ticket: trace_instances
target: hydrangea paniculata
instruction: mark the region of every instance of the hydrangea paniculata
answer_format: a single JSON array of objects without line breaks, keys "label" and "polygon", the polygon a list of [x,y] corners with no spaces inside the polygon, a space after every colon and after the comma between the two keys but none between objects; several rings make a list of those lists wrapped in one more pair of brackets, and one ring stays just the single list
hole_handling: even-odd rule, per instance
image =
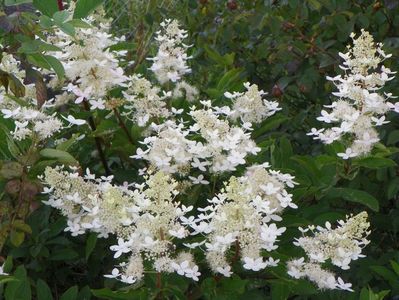
[{"label": "hydrangea paniculata", "polygon": [[[306,260],[304,257],[288,262],[288,274],[297,279],[306,277],[311,281],[315,282],[320,289],[343,289],[350,290],[351,284],[345,284],[341,278],[335,278],[335,274],[329,271],[323,269],[322,264],[328,261],[332,264],[344,270],[350,269],[349,263],[354,260],[363,257],[362,250],[369,242],[367,238],[369,231],[370,224],[367,220],[367,212],[362,212],[354,216],[347,216],[345,221],[342,220],[338,221],[338,227],[333,229],[330,223],[326,222],[325,227],[311,225],[304,229],[300,228],[304,236],[296,239],[294,245],[302,248],[306,255]],[[311,236],[305,235],[306,232],[311,232]]]},{"label": "hydrangea paniculata", "polygon": [[229,277],[232,273],[232,267],[227,258],[230,249],[234,247],[236,252],[235,260],[239,254],[244,268],[249,270],[258,271],[268,266],[276,266],[279,260],[275,260],[270,256],[264,260],[262,253],[265,250],[269,252],[277,249],[278,238],[287,228],[277,226],[275,222],[281,221],[280,213],[287,207],[298,208],[292,201],[292,195],[287,192],[286,187],[293,187],[295,183],[292,176],[268,169],[269,164],[250,166],[244,176],[238,178],[232,176],[220,193],[208,200],[209,206],[198,210],[201,212],[196,219],[190,222],[195,234],[203,234],[206,238],[206,258],[213,272]]},{"label": "hydrangea paniculata", "polygon": [[334,77],[326,77],[337,87],[338,91],[332,94],[339,98],[330,105],[325,106],[329,110],[321,110],[321,116],[316,119],[327,124],[334,124],[331,128],[318,130],[314,128],[308,134],[326,144],[330,144],[337,140],[342,141],[346,148],[345,152],[337,154],[344,159],[367,155],[379,140],[379,136],[375,127],[386,124],[385,115],[391,109],[399,112],[396,105],[387,100],[394,98],[391,93],[384,93],[380,91],[388,81],[392,80],[394,72],[382,65],[383,61],[392,56],[383,52],[381,43],[375,44],[372,36],[363,29],[357,39],[352,32],[353,46],[347,46],[347,52],[338,54],[344,61],[340,68],[345,71],[344,75],[338,75]]},{"label": "hydrangea paniculata", "polygon": [[185,45],[182,41],[188,37],[187,31],[179,28],[179,23],[175,20],[166,19],[160,24],[162,28],[158,31],[155,39],[159,44],[157,55],[152,58],[147,59],[153,61],[153,63],[150,69],[154,74],[160,84],[164,84],[168,82],[172,82],[174,83],[180,81],[183,75],[191,72],[191,68],[187,64],[187,60],[191,58],[187,55],[186,51],[189,46]]},{"label": "hydrangea paniculata", "polygon": [[243,92],[236,92],[232,93],[228,92],[224,93],[225,97],[232,99],[233,103],[232,107],[234,111],[230,117],[234,120],[240,118],[244,122],[256,123],[260,123],[266,118],[271,116],[280,110],[278,102],[274,101],[270,101],[261,98],[267,94],[263,90],[259,90],[258,85],[247,82],[244,85],[247,91]]}]

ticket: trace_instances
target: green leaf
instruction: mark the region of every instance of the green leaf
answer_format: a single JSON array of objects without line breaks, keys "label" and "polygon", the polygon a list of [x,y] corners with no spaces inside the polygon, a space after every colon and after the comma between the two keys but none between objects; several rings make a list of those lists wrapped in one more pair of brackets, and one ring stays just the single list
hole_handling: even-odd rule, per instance
[{"label": "green leaf", "polygon": [[276,282],[271,284],[271,299],[276,300],[283,300],[288,299],[289,293],[290,295],[290,290],[288,286],[282,282]]},{"label": "green leaf", "polygon": [[81,19],[86,17],[97,7],[102,4],[104,0],[78,0],[76,4],[76,5],[73,17],[75,19]]},{"label": "green leaf", "polygon": [[307,0],[308,3],[310,7],[314,10],[320,10],[322,6],[321,7],[321,3],[317,0]]},{"label": "green leaf", "polygon": [[219,81],[217,87],[218,90],[223,92],[228,90],[231,84],[238,80],[242,74],[242,71],[244,71],[240,68],[235,68],[225,73]]},{"label": "green leaf", "polygon": [[53,18],[54,22],[58,25],[63,23],[68,19],[69,15],[70,15],[68,11],[64,10],[62,11],[58,11],[53,14]]},{"label": "green leaf", "polygon": [[59,11],[57,1],[53,0],[33,0],[33,4],[40,12],[49,17],[52,17],[56,11],[57,13],[58,9]]},{"label": "green leaf", "polygon": [[40,26],[46,29],[47,29],[51,28],[54,24],[51,18],[45,15],[41,15],[39,19],[39,22]]},{"label": "green leaf", "polygon": [[390,263],[393,269],[398,276],[399,276],[399,264],[396,262],[392,260],[391,259]]},{"label": "green leaf", "polygon": [[223,291],[227,294],[243,294],[245,291],[245,286],[248,284],[249,280],[245,280],[236,275],[231,276],[233,277],[227,278],[223,278],[220,283]]},{"label": "green leaf", "polygon": [[387,191],[387,195],[388,199],[393,199],[395,196],[399,191],[399,177],[394,177],[389,183],[386,190]]},{"label": "green leaf", "polygon": [[14,74],[10,74],[8,75],[9,79],[9,87],[13,94],[17,97],[21,97],[25,96],[25,87],[18,78],[13,75]]},{"label": "green leaf", "polygon": [[40,151],[40,155],[47,158],[56,159],[60,162],[63,163],[74,165],[79,165],[79,164],[75,158],[72,155],[65,151],[47,148]]},{"label": "green leaf", "polygon": [[386,299],[386,297],[390,292],[390,290],[384,290],[377,293],[377,300],[381,300]]},{"label": "green leaf", "polygon": [[91,298],[92,293],[91,292],[90,287],[86,285],[86,286],[83,287],[79,292],[78,297],[77,295],[77,300],[90,300]]},{"label": "green leaf", "polygon": [[91,28],[92,26],[86,22],[82,21],[84,20],[77,19],[73,19],[69,21],[66,23],[70,24],[75,27],[80,28]]},{"label": "green leaf", "polygon": [[96,245],[97,241],[97,234],[95,233],[91,233],[88,238],[86,242],[85,254],[86,260],[87,260],[94,249]]},{"label": "green leaf", "polygon": [[19,53],[31,54],[38,53],[45,51],[59,51],[63,50],[58,47],[51,44],[46,43],[40,40],[30,40],[30,41],[22,43],[20,48],[18,50]]},{"label": "green leaf", "polygon": [[65,73],[64,67],[60,61],[54,57],[49,55],[45,55],[37,53],[38,54],[31,54],[26,57],[28,57],[28,61],[37,66],[46,69],[50,70],[54,70],[57,75],[60,79],[64,77]]},{"label": "green leaf", "polygon": [[111,134],[113,134],[117,129],[114,122],[111,120],[103,119],[97,126],[96,130],[92,132],[93,136],[99,137],[104,136]]},{"label": "green leaf", "polygon": [[100,298],[100,299],[119,300],[136,300],[141,299],[139,300],[150,299],[148,298],[142,298],[142,295],[146,296],[145,295],[145,290],[139,291],[141,290],[120,291],[112,291],[112,290],[108,288],[104,288],[102,289],[92,289],[91,291],[94,296]]},{"label": "green leaf", "polygon": [[370,266],[369,268],[378,274],[386,280],[392,282],[392,283],[398,281],[398,276],[393,272],[387,268],[383,266],[376,265],[374,266]]},{"label": "green leaf", "polygon": [[18,281],[18,279],[14,278],[16,277],[5,275],[0,275],[0,286],[8,282],[14,281]]},{"label": "green leaf", "polygon": [[25,237],[25,233],[20,231],[12,230],[10,236],[10,240],[11,244],[15,246],[15,247],[19,247],[24,241]]},{"label": "green leaf", "polygon": [[18,281],[14,281],[8,282],[6,286],[4,295],[6,300],[28,300],[32,299],[31,295],[31,291],[30,284],[27,277],[27,273],[23,265],[19,265],[13,275],[17,280]]},{"label": "green leaf", "polygon": [[317,165],[316,166],[316,162],[313,157],[309,156],[302,156],[296,155],[298,156],[292,156],[291,159],[297,162],[299,166],[301,171],[310,179],[315,187],[319,187],[321,185],[320,182],[321,177],[322,179],[322,174]]},{"label": "green leaf", "polygon": [[224,65],[224,61],[223,56],[222,56],[216,51],[212,48],[207,45],[204,45],[204,49],[208,56],[215,62],[219,64]]},{"label": "green leaf", "polygon": [[[18,159],[21,154],[21,151],[18,146],[15,142],[11,134],[10,133],[10,129],[4,124],[0,123],[0,127],[4,133],[6,137],[8,150],[13,157],[13,158]],[[0,175],[3,176],[5,175],[3,173],[2,175],[0,170]]]},{"label": "green leaf", "polygon": [[374,299],[370,297],[369,294],[370,294],[368,289],[365,287],[363,287],[360,294],[359,300],[370,300]]},{"label": "green leaf", "polygon": [[364,191],[348,188],[331,188],[328,192],[326,196],[326,197],[331,198],[342,198],[347,201],[359,203],[364,205],[368,207],[374,211],[379,211],[379,203],[377,199],[368,193]]},{"label": "green leaf", "polygon": [[230,66],[234,63],[235,53],[232,53],[226,54],[223,56],[219,54],[216,50],[212,48],[207,45],[204,45],[204,49],[208,56],[215,62],[222,66]]},{"label": "green leaf", "polygon": [[8,255],[5,262],[4,261],[3,267],[3,271],[7,273],[10,273],[13,267],[13,259],[12,261],[13,257],[10,255]]},{"label": "green leaf", "polygon": [[66,151],[77,141],[80,136],[80,134],[73,134],[69,139],[57,145],[56,148],[57,150],[61,150]]},{"label": "green leaf", "polygon": [[365,158],[353,161],[353,164],[371,169],[377,169],[382,168],[393,167],[397,165],[392,159],[379,157],[367,157]]},{"label": "green leaf", "polygon": [[59,79],[62,79],[64,77],[65,73],[64,67],[63,66],[61,62],[53,56],[47,55],[45,55],[45,57],[47,60],[47,61],[51,67],[55,72],[57,75]]},{"label": "green leaf", "polygon": [[54,222],[49,225],[48,238],[56,237],[58,235],[63,231],[66,226],[66,222],[65,219],[61,218],[58,219],[58,220]]},{"label": "green leaf", "polygon": [[60,300],[76,300],[78,295],[78,288],[76,285],[70,288],[66,291],[64,292],[60,298]]},{"label": "green leaf", "polygon": [[31,227],[22,220],[17,220],[12,223],[13,224],[13,228],[17,229],[22,232],[24,232],[31,235],[32,231]]},{"label": "green leaf", "polygon": [[399,130],[394,130],[390,132],[387,139],[387,145],[395,145],[398,141],[399,143]]},{"label": "green leaf", "polygon": [[37,282],[36,286],[37,292],[37,296],[38,300],[51,300],[53,299],[51,291],[47,283],[40,279]]},{"label": "green leaf", "polygon": [[72,249],[68,248],[64,248],[66,249],[61,249],[55,250],[53,254],[50,256],[50,260],[60,261],[67,260],[71,260],[75,259],[80,256],[79,255],[77,252]]},{"label": "green leaf", "polygon": [[75,34],[75,29],[73,25],[69,22],[66,23],[58,24],[58,26],[62,31],[71,36],[74,36]]},{"label": "green leaf", "polygon": [[253,138],[255,138],[259,137],[264,134],[276,128],[289,119],[287,116],[280,115],[276,115],[269,118],[265,121],[263,122],[261,127],[254,130],[253,135],[252,133]]}]

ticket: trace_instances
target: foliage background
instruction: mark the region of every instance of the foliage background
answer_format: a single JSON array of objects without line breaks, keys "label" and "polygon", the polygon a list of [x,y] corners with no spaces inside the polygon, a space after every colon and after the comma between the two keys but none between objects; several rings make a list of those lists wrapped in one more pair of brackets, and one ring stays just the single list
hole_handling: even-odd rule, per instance
[{"label": "foliage background", "polygon": [[[316,117],[324,104],[330,103],[333,87],[324,77],[340,73],[338,52],[344,50],[351,32],[359,32],[362,27],[368,30],[378,42],[384,42],[385,53],[394,53],[388,64],[392,70],[399,70],[399,2],[395,0],[376,1],[368,0],[255,0],[251,1],[237,0],[158,0],[140,1],[107,0],[104,6],[109,17],[113,18],[113,32],[126,34],[128,41],[120,46],[127,48],[131,59],[138,63],[125,67],[131,72],[140,72],[150,76],[145,57],[155,54],[156,49],[151,40],[162,18],[177,18],[188,31],[193,46],[191,50],[193,74],[189,80],[200,88],[203,98],[215,99],[217,104],[226,101],[222,96],[225,91],[241,90],[244,81],[255,83],[279,101],[284,110],[262,123],[254,132],[257,143],[262,147],[261,160],[269,160],[274,167],[292,173],[300,184],[295,190],[295,201],[300,208],[293,213],[285,214],[284,221],[289,228],[280,243],[281,257],[296,253],[297,249],[291,245],[293,237],[299,235],[295,227],[313,223],[318,224],[343,218],[348,212],[356,213],[366,208],[370,216],[372,232],[370,237],[371,243],[365,250],[367,257],[353,263],[351,269],[344,274],[354,285],[355,292],[320,292],[309,283],[288,278],[283,267],[256,274],[242,272],[229,279],[213,278],[211,274],[204,274],[199,284],[174,276],[164,277],[164,296],[173,299],[320,299],[395,299],[399,296],[399,178],[398,167],[399,117],[393,114],[389,116],[390,123],[381,130],[382,143],[370,157],[349,163],[335,158],[341,147],[338,143],[328,148],[306,136],[306,132],[317,125]],[[94,234],[75,238],[63,232],[65,220],[49,207],[40,205],[41,196],[36,194],[33,201],[37,207],[26,219],[27,228],[18,231],[11,238],[1,251],[1,257],[8,257],[6,267],[18,280],[1,284],[4,299],[149,299],[156,294],[155,276],[147,276],[143,286],[129,291],[113,281],[102,277],[113,267],[109,246],[113,242],[99,239]],[[105,154],[117,182],[135,182],[139,165],[128,157],[136,150],[127,140],[115,119],[105,119],[105,113],[101,112],[96,115],[97,129],[91,136],[100,137],[106,145]],[[19,175],[11,175],[13,155],[6,134],[11,125],[5,119],[0,119],[3,129],[0,133],[1,176],[0,187],[0,216],[6,210],[5,203],[11,199],[5,184]],[[92,138],[74,144],[66,149],[82,166],[89,167],[98,174],[104,173]],[[398,77],[389,83],[387,90],[399,96]],[[127,125],[137,144],[141,133],[132,123]],[[194,189],[188,199],[201,202],[201,194]],[[25,181],[34,184],[37,173],[31,172]]]}]

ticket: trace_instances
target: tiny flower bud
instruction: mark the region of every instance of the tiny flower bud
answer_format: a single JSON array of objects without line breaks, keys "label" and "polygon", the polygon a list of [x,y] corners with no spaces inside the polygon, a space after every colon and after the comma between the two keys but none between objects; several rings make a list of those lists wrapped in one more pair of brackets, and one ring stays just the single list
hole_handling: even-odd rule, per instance
[{"label": "tiny flower bud", "polygon": [[272,92],[271,93],[273,97],[280,98],[283,94],[283,92],[278,84],[275,84],[272,89]]}]

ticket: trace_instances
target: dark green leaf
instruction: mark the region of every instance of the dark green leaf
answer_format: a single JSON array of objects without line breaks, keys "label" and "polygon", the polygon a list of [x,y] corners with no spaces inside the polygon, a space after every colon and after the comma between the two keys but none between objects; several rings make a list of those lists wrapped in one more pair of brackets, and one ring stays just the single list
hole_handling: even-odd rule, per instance
[{"label": "dark green leaf", "polygon": [[62,163],[65,163],[73,165],[78,165],[78,163],[74,157],[67,152],[65,151],[47,148],[40,151],[40,155],[44,157],[49,158],[56,159]]},{"label": "dark green leaf", "polygon": [[36,287],[38,300],[51,300],[53,299],[51,291],[49,287],[46,282],[40,279],[37,282]]},{"label": "dark green leaf", "polygon": [[25,96],[25,87],[17,77],[12,74],[9,74],[9,87],[13,94],[17,97],[21,97]]},{"label": "dark green leaf", "polygon": [[61,295],[60,300],[77,300],[78,292],[78,287],[76,286],[74,286],[70,288]]},{"label": "dark green leaf", "polygon": [[393,167],[397,165],[392,159],[379,157],[367,157],[362,159],[356,160],[352,164],[356,165],[372,169],[377,169],[382,168]]},{"label": "dark green leaf", "polygon": [[85,254],[86,260],[88,259],[90,255],[93,251],[96,245],[97,241],[97,234],[95,233],[91,233],[88,238],[86,242]]},{"label": "dark green leaf", "polygon": [[54,13],[58,11],[58,8],[57,1],[53,0],[33,0],[33,4],[40,12],[49,17],[52,17]]},{"label": "dark green leaf", "polygon": [[347,201],[359,203],[364,205],[375,211],[379,211],[379,203],[377,199],[368,193],[364,191],[348,188],[331,188],[326,196],[326,197],[331,198],[342,198]]},{"label": "dark green leaf", "polygon": [[66,248],[64,249],[59,249],[54,251],[50,257],[50,261],[51,260],[59,261],[72,260],[78,257],[79,256],[77,252],[72,249]]},{"label": "dark green leaf", "polygon": [[93,10],[104,2],[104,0],[78,0],[76,4],[76,5],[73,17],[75,19],[81,19],[87,17]]},{"label": "dark green leaf", "polygon": [[63,66],[59,60],[54,57],[53,56],[40,54],[38,53],[39,54],[34,54],[28,55],[28,60],[33,64],[39,67],[49,70],[54,70],[57,75],[60,79],[64,77],[65,73],[64,67]]},{"label": "dark green leaf", "polygon": [[19,265],[13,275],[17,280],[18,281],[14,281],[8,282],[6,286],[4,295],[6,300],[28,300],[32,299],[31,295],[31,291],[30,284],[28,280],[26,271],[23,265]]},{"label": "dark green leaf", "polygon": [[53,19],[56,24],[59,25],[63,23],[67,20],[69,16],[69,12],[65,10],[61,11],[58,11],[53,14]]}]

